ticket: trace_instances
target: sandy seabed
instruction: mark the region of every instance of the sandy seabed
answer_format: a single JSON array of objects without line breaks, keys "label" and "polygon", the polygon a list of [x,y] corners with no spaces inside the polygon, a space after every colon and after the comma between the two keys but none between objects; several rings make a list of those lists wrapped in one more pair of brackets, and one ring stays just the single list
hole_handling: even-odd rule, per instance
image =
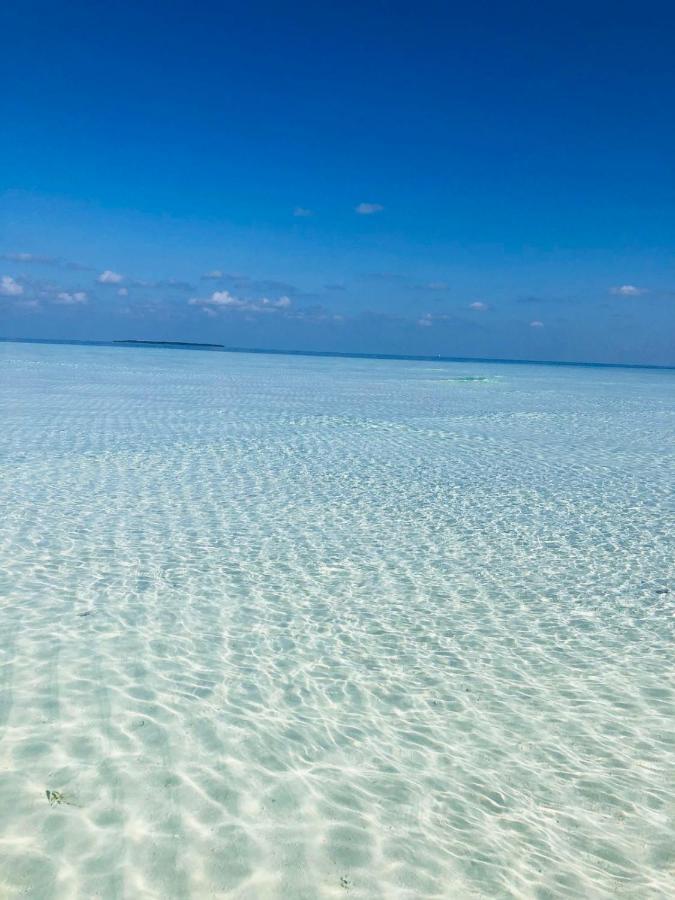
[{"label": "sandy seabed", "polygon": [[0,898],[369,898],[670,898],[675,896],[675,589],[673,523],[675,372],[233,355],[187,351],[3,344],[0,349],[2,479],[0,485]]}]

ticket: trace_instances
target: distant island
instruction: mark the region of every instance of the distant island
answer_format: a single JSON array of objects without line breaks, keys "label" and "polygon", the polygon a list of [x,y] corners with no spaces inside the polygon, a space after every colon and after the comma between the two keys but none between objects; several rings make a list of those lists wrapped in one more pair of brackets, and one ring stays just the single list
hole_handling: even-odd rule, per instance
[{"label": "distant island", "polygon": [[174,341],[159,341],[130,339],[124,340],[115,340],[111,343],[118,344],[136,344],[173,347],[195,347],[217,349],[224,349],[224,345],[220,344]]}]

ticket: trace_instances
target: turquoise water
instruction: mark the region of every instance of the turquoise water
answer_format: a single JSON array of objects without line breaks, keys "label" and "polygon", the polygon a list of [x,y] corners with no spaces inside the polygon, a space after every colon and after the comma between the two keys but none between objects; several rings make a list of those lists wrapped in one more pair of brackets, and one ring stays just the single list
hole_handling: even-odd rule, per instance
[{"label": "turquoise water", "polygon": [[2,480],[0,499],[0,896],[47,898],[443,898],[672,897],[675,893],[675,587],[673,527],[675,372],[316,358],[7,343],[0,346]]}]

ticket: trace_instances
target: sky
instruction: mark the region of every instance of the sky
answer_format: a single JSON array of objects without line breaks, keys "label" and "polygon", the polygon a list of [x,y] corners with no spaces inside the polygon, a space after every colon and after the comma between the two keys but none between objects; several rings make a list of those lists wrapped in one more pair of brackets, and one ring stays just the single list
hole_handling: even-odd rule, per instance
[{"label": "sky", "polygon": [[675,70],[673,59],[674,7],[667,3],[391,2],[254,2],[24,2],[0,11],[0,336],[90,340],[137,339],[217,342],[237,347],[671,365],[675,363]]}]

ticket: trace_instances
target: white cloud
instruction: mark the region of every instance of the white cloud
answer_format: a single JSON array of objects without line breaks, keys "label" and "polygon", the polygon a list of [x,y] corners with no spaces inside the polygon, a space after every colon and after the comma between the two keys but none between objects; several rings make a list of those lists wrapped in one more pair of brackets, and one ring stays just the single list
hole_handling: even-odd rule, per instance
[{"label": "white cloud", "polygon": [[230,294],[227,290],[213,292],[209,298],[190,298],[189,305],[213,306],[234,307],[239,307],[243,305],[242,301]]},{"label": "white cloud", "polygon": [[311,217],[313,214],[313,210],[301,207],[296,207],[293,212],[293,216],[298,217]]},{"label": "white cloud", "polygon": [[0,254],[1,259],[13,262],[54,266],[66,269],[85,271],[90,271],[90,267],[74,262],[65,260],[59,257],[46,256],[27,252],[18,252],[16,253],[6,253]]},{"label": "white cloud", "polygon": [[226,290],[213,292],[209,298],[192,298],[188,301],[190,305],[200,306],[204,309],[218,308],[250,312],[274,312],[287,309],[293,304],[288,296],[283,296],[276,300],[271,300],[267,298],[262,298],[258,300],[245,300],[236,297]]},{"label": "white cloud", "polygon": [[293,304],[288,296],[283,296],[275,300],[270,300],[267,298],[263,298],[257,301],[247,303],[247,308],[253,311],[273,312],[282,309],[287,309]]},{"label": "white cloud", "polygon": [[22,286],[15,281],[15,279],[10,276],[3,276],[0,280],[0,295],[9,296],[19,296],[23,294],[24,290]]},{"label": "white cloud", "polygon": [[4,253],[0,255],[0,259],[1,259],[13,262],[28,263],[36,263],[50,265],[62,264],[58,258],[38,255],[26,252],[19,252],[17,253]]},{"label": "white cloud", "polygon": [[8,260],[22,262],[42,261],[42,258],[36,257],[30,253],[21,252],[17,253],[3,254],[3,258]]},{"label": "white cloud", "polygon": [[97,280],[99,283],[106,284],[117,284],[123,281],[123,276],[120,274],[110,270],[104,270],[99,276]]},{"label": "white cloud", "polygon": [[445,313],[431,313],[427,312],[420,317],[417,321],[417,325],[423,327],[430,327],[436,323],[452,321],[453,317],[451,314]]},{"label": "white cloud", "polygon": [[371,215],[383,211],[384,207],[380,204],[377,203],[361,202],[355,208],[356,213],[362,215]]},{"label": "white cloud", "polygon": [[125,287],[121,287],[123,288],[119,288],[117,292],[118,296],[124,297],[128,296],[129,290]]},{"label": "white cloud", "polygon": [[55,302],[64,305],[72,305],[87,303],[87,296],[86,292],[80,291],[74,292],[62,292],[58,293]]},{"label": "white cloud", "polygon": [[341,322],[345,320],[345,316],[338,314],[333,314],[329,312],[322,307],[316,307],[304,310],[298,310],[288,315],[289,319],[300,320],[316,324],[327,322]]},{"label": "white cloud", "polygon": [[544,327],[544,323],[542,321],[538,320],[534,320],[530,322],[530,327],[535,328],[540,328]]},{"label": "white cloud", "polygon": [[488,304],[484,302],[480,301],[476,301],[469,304],[469,308],[478,311],[484,311],[488,309]]},{"label": "white cloud", "polygon": [[427,289],[434,291],[440,291],[447,290],[449,286],[448,282],[442,281],[432,281],[426,285]]},{"label": "white cloud", "polygon": [[207,279],[218,279],[222,278],[224,274],[221,270],[216,269],[202,275],[202,278]]},{"label": "white cloud", "polygon": [[624,285],[618,286],[610,288],[610,294],[629,297],[634,297],[642,295],[648,292],[647,289],[628,284]]}]

